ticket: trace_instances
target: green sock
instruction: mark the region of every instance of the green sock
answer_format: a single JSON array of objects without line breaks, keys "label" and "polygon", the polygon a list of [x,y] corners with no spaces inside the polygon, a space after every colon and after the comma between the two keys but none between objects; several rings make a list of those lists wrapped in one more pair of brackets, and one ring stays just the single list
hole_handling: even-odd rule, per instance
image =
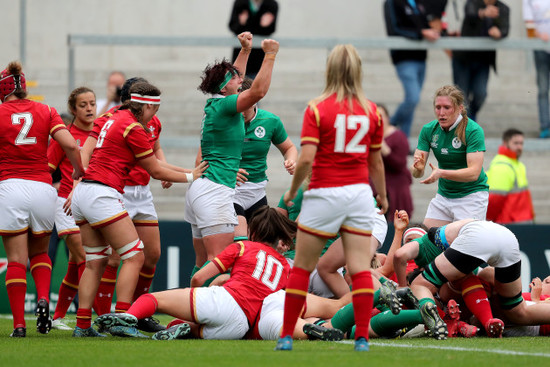
[{"label": "green sock", "polygon": [[201,268],[196,265],[195,264],[192,270],[190,278],[192,278],[197,271],[200,270],[200,269]]},{"label": "green sock", "polygon": [[394,335],[395,331],[401,329],[409,327],[413,327],[423,322],[421,315],[419,310],[402,310],[397,316],[388,311],[376,315],[371,318],[370,325],[373,331],[380,336],[390,336]]},{"label": "green sock", "polygon": [[435,304],[435,301],[433,299],[429,298],[423,298],[419,300],[419,308],[421,308],[424,304],[429,303]]},{"label": "green sock", "polygon": [[375,291],[373,295],[373,307],[377,307],[379,303],[379,297],[380,291],[379,289]]},{"label": "green sock", "polygon": [[351,330],[355,323],[353,305],[354,304],[350,303],[338,310],[331,320],[332,325],[333,327],[343,331],[343,332],[347,332]]}]

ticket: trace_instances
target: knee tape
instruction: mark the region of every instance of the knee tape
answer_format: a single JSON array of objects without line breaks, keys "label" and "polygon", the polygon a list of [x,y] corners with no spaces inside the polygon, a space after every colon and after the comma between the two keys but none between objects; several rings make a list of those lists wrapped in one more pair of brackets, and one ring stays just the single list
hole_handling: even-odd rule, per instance
[{"label": "knee tape", "polygon": [[117,252],[120,256],[122,260],[125,260],[130,258],[141,252],[143,248],[143,244],[141,240],[139,238],[134,241],[116,250]]},{"label": "knee tape", "polygon": [[83,246],[84,249],[86,254],[86,261],[89,261],[107,258],[112,252],[111,246],[107,245],[106,246],[100,247],[95,247]]}]

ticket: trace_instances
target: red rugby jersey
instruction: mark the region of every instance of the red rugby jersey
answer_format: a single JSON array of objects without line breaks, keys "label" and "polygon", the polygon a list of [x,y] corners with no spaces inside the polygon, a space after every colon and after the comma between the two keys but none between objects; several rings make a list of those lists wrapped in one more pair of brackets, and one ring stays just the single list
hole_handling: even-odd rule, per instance
[{"label": "red rugby jersey", "polygon": [[317,106],[310,104],[307,108],[304,115],[301,139],[301,145],[308,144],[315,144],[318,148],[312,168],[312,177],[309,188],[336,187],[369,182],[369,176],[367,158],[370,151],[380,149],[383,136],[383,126],[375,104],[369,101],[369,111],[368,116],[356,100],[353,101],[353,113],[349,111],[347,99],[340,103],[336,102],[335,94],[320,102]]},{"label": "red rugby jersey", "polygon": [[[147,185],[150,180],[150,175],[145,169],[138,165],[134,165],[136,166],[131,170],[129,175],[125,183],[126,186],[132,186]],[[152,150],[156,142],[159,138],[160,133],[162,129],[162,125],[160,121],[156,115],[148,122],[147,126],[150,131],[149,138]]]},{"label": "red rugby jersey", "polygon": [[212,261],[222,273],[232,267],[230,279],[223,286],[232,296],[246,315],[250,325],[254,324],[256,318],[261,309],[264,298],[270,294],[286,287],[287,282],[290,271],[290,267],[284,257],[271,247],[260,243],[249,241],[240,241],[230,245]]},{"label": "red rugby jersey", "polygon": [[148,133],[129,110],[119,110],[103,123],[101,129],[97,119],[94,123],[94,128],[90,136],[97,137],[97,143],[91,157],[89,165],[84,176],[85,180],[99,181],[114,188],[122,194],[125,185],[125,181],[130,171],[135,165],[138,160],[146,158],[154,154],[150,144]]},{"label": "red rugby jersey", "polygon": [[[63,149],[61,147],[55,140],[51,140],[47,153],[48,157],[48,165],[53,171],[59,167],[61,172],[61,177],[60,186],[58,192],[59,197],[67,198],[73,187],[73,180],[72,178],[73,168]],[[90,132],[90,131],[83,130],[71,123],[69,130],[80,148],[82,147]]]},{"label": "red rugby jersey", "polygon": [[0,124],[2,124],[2,132],[0,136],[0,181],[13,178],[32,180],[51,184],[52,180],[48,164],[47,152],[49,136],[62,129],[66,129],[65,125],[55,109],[44,104],[25,99],[6,101],[0,105]]}]

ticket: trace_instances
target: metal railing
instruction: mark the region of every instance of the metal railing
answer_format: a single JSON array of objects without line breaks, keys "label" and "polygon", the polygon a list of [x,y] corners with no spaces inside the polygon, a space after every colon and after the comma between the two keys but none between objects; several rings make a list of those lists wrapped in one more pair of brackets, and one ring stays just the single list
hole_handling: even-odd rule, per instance
[{"label": "metal railing", "polygon": [[[480,50],[502,49],[515,50],[550,50],[550,43],[539,39],[511,38],[496,41],[488,38],[452,37],[444,37],[434,42],[422,40],[411,40],[401,37],[382,37],[380,38],[276,38],[280,43],[281,47],[288,48],[315,49],[332,49],[335,45],[344,43],[353,45],[359,49],[427,49]],[[69,93],[75,88],[75,55],[76,47],[87,46],[165,46],[172,47],[176,46],[187,47],[239,47],[238,40],[234,37],[154,36],[91,35],[68,34],[68,81]]]}]

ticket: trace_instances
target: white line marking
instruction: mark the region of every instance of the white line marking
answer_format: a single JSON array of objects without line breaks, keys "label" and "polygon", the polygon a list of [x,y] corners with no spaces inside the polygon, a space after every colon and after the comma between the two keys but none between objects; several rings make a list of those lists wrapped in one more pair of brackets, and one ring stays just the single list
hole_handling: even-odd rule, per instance
[{"label": "white line marking", "polygon": [[[550,358],[550,354],[546,353],[535,353],[512,351],[507,350],[491,349],[470,348],[462,347],[439,346],[429,345],[419,345],[415,344],[394,342],[392,343],[387,343],[375,342],[369,341],[369,345],[374,346],[404,348],[429,349],[446,350],[459,351],[491,353],[509,355],[526,356],[530,356],[543,357]],[[338,342],[340,343],[349,344],[354,344],[354,341],[349,340],[348,340]]]}]

